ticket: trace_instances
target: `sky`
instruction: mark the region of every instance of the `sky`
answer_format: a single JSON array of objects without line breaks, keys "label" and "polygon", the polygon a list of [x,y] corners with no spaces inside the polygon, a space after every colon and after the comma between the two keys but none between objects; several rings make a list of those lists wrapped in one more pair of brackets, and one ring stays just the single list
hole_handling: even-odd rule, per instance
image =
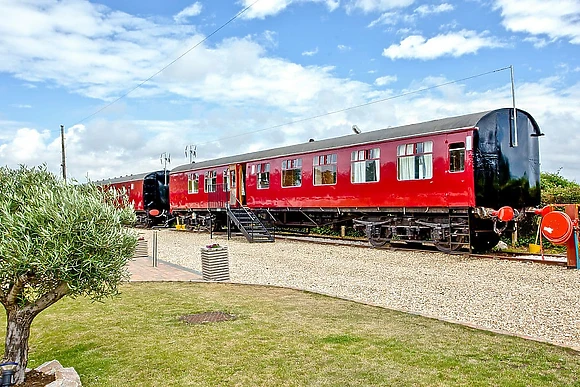
[{"label": "sky", "polygon": [[53,173],[61,175],[61,124],[65,132],[67,177],[81,182],[173,168],[190,162],[186,147],[195,145],[197,161],[351,134],[355,124],[364,132],[424,121],[512,106],[511,82],[509,66],[513,66],[516,106],[534,116],[546,136],[540,137],[541,169],[580,183],[580,0],[473,0],[451,1],[395,0],[203,0],[197,1],[125,0],[0,0],[0,165],[46,165]]}]

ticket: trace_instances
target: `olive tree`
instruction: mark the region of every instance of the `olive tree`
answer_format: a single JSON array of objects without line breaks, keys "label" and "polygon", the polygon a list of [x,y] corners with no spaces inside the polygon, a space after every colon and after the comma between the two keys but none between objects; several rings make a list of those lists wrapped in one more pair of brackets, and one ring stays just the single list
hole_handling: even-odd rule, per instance
[{"label": "olive tree", "polygon": [[126,264],[132,257],[137,241],[136,234],[124,225],[133,223],[135,216],[131,208],[116,208],[114,194],[90,184],[78,185],[66,183],[42,167],[32,168],[22,166],[16,170],[5,167],[0,168],[0,300],[6,311],[7,325],[3,361],[17,362],[16,383],[23,382],[28,359],[28,342],[32,321],[41,312],[65,296],[85,296],[98,301],[117,294],[120,282],[128,278]]}]

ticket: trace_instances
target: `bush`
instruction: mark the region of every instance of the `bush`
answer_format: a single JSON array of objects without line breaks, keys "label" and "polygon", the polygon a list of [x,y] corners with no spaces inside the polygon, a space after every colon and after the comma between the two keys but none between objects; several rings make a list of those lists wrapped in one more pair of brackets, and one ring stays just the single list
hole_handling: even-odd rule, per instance
[{"label": "bush", "polygon": [[567,204],[580,203],[580,185],[574,181],[567,180],[559,174],[560,170],[555,173],[549,173],[547,172],[541,173],[541,188],[542,192],[541,197],[542,204],[546,205],[551,204]]}]

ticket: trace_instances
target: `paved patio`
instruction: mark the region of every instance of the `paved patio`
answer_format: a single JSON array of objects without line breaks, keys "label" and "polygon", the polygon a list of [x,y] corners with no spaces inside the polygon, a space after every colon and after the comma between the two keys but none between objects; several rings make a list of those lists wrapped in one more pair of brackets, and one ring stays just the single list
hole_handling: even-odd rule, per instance
[{"label": "paved patio", "polygon": [[147,281],[202,281],[202,273],[197,271],[160,260],[158,260],[157,267],[153,267],[153,262],[151,257],[138,257],[129,262],[127,266],[130,273],[131,273],[130,282]]}]

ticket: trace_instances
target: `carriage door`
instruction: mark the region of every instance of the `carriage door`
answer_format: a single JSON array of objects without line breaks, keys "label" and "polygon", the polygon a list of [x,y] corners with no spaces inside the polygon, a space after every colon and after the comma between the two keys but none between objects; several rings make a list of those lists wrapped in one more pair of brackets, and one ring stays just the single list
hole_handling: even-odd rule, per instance
[{"label": "carriage door", "polygon": [[236,195],[237,201],[243,205],[247,204],[246,203],[245,177],[246,169],[246,164],[236,164],[235,168],[236,174],[236,178],[237,186],[235,191]]},{"label": "carriage door", "polygon": [[237,191],[237,181],[236,164],[228,166],[227,174],[228,172],[228,201],[231,207],[236,207]]}]

